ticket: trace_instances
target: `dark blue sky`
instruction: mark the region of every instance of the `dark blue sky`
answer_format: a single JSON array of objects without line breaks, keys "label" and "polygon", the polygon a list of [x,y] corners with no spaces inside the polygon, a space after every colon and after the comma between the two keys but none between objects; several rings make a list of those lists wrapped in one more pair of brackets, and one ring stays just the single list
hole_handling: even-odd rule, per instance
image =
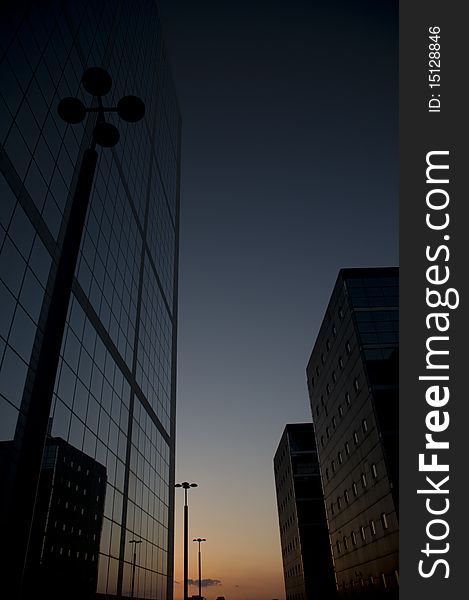
[{"label": "dark blue sky", "polygon": [[[285,423],[311,419],[305,380],[305,367],[340,267],[394,265],[398,263],[398,60],[397,3],[389,0],[269,1],[159,1],[183,122],[179,331],[177,478],[197,480],[201,487],[193,493],[194,535],[212,538],[212,553],[221,545],[216,524],[231,522],[233,531],[258,529],[274,557],[272,564],[280,566],[272,468],[272,459]],[[216,559],[206,577],[229,581]]]}]

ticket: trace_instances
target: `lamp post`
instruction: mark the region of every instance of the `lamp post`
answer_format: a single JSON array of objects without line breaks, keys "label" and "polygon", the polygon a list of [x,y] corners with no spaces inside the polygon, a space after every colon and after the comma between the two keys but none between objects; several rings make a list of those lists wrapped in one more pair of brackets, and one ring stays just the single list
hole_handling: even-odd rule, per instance
[{"label": "lamp post", "polygon": [[184,600],[188,600],[188,512],[187,493],[189,488],[194,487],[198,487],[197,483],[182,482],[181,484],[175,484],[175,487],[184,489]]},{"label": "lamp post", "polygon": [[112,147],[119,141],[119,133],[116,127],[105,120],[105,113],[115,112],[125,121],[136,122],[143,118],[145,111],[144,101],[134,96],[124,96],[115,107],[104,107],[102,97],[110,91],[112,84],[111,76],[101,68],[94,67],[86,70],[82,77],[82,84],[86,91],[97,99],[97,106],[87,108],[78,98],[63,98],[58,105],[58,114],[68,124],[82,123],[88,113],[97,113],[96,122],[92,132],[91,145],[84,152],[65,230],[60,255],[57,262],[54,282],[49,297],[49,305],[43,322],[42,337],[30,368],[31,376],[24,393],[23,403],[28,409],[20,413],[14,444],[15,475],[12,484],[10,521],[12,532],[7,536],[16,540],[11,555],[11,583],[14,596],[21,596],[25,580],[26,564],[43,453],[48,429],[48,423],[71,291],[98,157],[95,146]]},{"label": "lamp post", "polygon": [[133,564],[132,569],[131,591],[131,595],[130,598],[133,599],[134,595],[134,583],[135,579],[136,559],[136,552],[137,544],[143,543],[142,542],[142,540],[136,540],[134,539],[129,541],[130,544],[134,544]]},{"label": "lamp post", "polygon": [[192,540],[195,542],[198,542],[198,560],[199,590],[199,600],[202,600],[201,591],[201,580],[202,582],[201,575],[201,543],[207,541],[205,538],[197,538]]}]

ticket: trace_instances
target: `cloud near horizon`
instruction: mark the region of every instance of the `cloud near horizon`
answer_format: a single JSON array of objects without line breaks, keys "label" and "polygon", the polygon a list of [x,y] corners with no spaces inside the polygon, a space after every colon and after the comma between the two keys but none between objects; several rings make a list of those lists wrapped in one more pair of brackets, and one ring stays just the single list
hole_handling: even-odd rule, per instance
[{"label": "cloud near horizon", "polygon": [[[201,583],[201,587],[210,587],[217,586],[221,585],[221,580],[215,579],[202,579]],[[192,586],[198,586],[199,584],[199,580],[189,579],[188,584]]]}]

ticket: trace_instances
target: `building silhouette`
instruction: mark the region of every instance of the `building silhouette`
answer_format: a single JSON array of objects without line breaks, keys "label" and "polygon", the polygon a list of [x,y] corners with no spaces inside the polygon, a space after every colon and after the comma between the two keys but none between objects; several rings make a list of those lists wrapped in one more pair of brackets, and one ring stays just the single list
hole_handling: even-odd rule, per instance
[{"label": "building silhouette", "polygon": [[[48,598],[62,598],[66,592],[68,598],[90,599],[95,597],[98,572],[98,560],[103,520],[106,485],[106,468],[93,459],[61,439],[48,436],[42,458],[41,473],[37,494],[34,520],[31,531],[25,576],[24,596],[37,597],[37,591],[46,592]],[[12,456],[14,441],[0,441],[0,475],[2,480]]]},{"label": "building silhouette", "polygon": [[[2,464],[1,523],[10,543],[2,545],[2,565],[9,574],[3,584],[9,598],[19,597],[25,559],[20,540],[29,539],[30,520],[22,519],[18,504],[35,499],[21,498],[21,458],[31,442],[31,415],[34,411],[51,420],[51,437],[63,439],[70,457],[73,449],[105,467],[107,474],[104,511],[97,569],[96,593],[104,597],[130,595],[133,553],[129,540],[139,539],[135,576],[135,597],[172,598],[177,280],[179,219],[180,115],[163,43],[156,3],[152,0],[63,1],[39,2],[6,2],[0,7],[1,38],[0,149],[0,440],[11,443],[8,462]],[[82,124],[66,125],[57,115],[57,105],[63,97],[79,97],[87,107],[94,101],[79,82],[87,67],[101,67],[108,71],[114,83],[104,102],[113,107],[122,96],[134,94],[145,102],[145,118],[137,124],[121,122],[114,112],[105,117],[119,128],[120,142],[112,149],[98,149],[99,158],[77,262],[52,399],[32,397],[39,355],[43,349],[51,296],[83,151],[89,146],[96,113],[90,113]],[[32,482],[42,490],[46,482]],[[28,547],[35,546],[32,535]]]},{"label": "building silhouette", "polygon": [[336,597],[336,590],[330,545],[313,426],[311,422],[303,424],[290,424],[286,426],[274,458],[274,467],[286,596],[286,600],[311,600],[315,598],[326,600]]},{"label": "building silhouette", "polygon": [[95,598],[98,573],[98,560],[103,520],[106,486],[106,468],[98,462],[59,438],[48,437],[44,453],[33,528],[31,534],[30,549],[28,555],[27,580],[32,596],[36,588],[47,590],[49,598],[62,598],[66,589],[68,597],[80,599]]},{"label": "building silhouette", "polygon": [[398,560],[398,268],[370,268],[366,269],[344,269],[340,271],[307,367],[307,379],[316,439],[339,597],[376,598],[398,596]]}]

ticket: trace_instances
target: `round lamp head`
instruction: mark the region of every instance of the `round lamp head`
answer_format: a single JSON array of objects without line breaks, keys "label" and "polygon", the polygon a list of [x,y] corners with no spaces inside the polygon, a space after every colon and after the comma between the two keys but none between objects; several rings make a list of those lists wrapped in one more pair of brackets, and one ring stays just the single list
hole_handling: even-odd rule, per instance
[{"label": "round lamp head", "polygon": [[85,71],[82,77],[82,84],[87,92],[94,96],[104,96],[109,92],[112,86],[112,78],[106,70],[98,67],[91,67]]},{"label": "round lamp head", "polygon": [[117,108],[117,112],[120,118],[128,122],[136,122],[140,121],[143,117],[145,113],[145,106],[142,100],[135,96],[125,96],[118,101]]},{"label": "round lamp head", "polygon": [[106,122],[100,122],[95,125],[94,134],[95,140],[97,144],[103,147],[109,148],[114,146],[118,143],[119,139],[119,133],[116,127],[110,123]]},{"label": "round lamp head", "polygon": [[84,105],[79,99],[71,97],[67,97],[60,101],[57,108],[59,116],[61,117],[61,119],[70,124],[75,124],[79,123],[83,121],[86,115],[86,110]]}]

